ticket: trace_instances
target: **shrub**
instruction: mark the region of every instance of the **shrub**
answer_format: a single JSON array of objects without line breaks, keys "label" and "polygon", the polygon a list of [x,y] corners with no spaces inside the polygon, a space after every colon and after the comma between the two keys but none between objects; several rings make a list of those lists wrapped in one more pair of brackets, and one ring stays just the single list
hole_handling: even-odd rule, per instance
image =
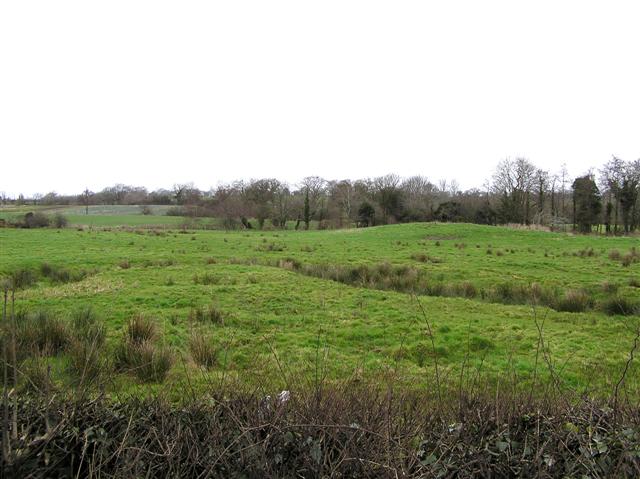
[{"label": "shrub", "polygon": [[53,218],[53,225],[57,228],[59,229],[64,228],[68,226],[68,221],[67,217],[60,213],[56,213]]},{"label": "shrub", "polygon": [[175,206],[173,207],[168,208],[165,214],[167,216],[186,216],[187,214],[186,210],[182,207]]},{"label": "shrub", "polygon": [[561,298],[556,301],[555,309],[559,311],[577,313],[586,311],[591,306],[592,302],[588,294],[582,290],[568,290]]},{"label": "shrub", "polygon": [[50,220],[47,216],[40,212],[32,213],[30,212],[25,215],[24,220],[24,226],[27,228],[37,228],[48,227],[50,224]]},{"label": "shrub", "polygon": [[194,361],[198,365],[208,369],[213,367],[217,362],[217,351],[212,342],[211,338],[201,335],[194,334],[190,336],[188,344],[189,350]]},{"label": "shrub", "polygon": [[601,303],[601,307],[604,312],[609,315],[623,315],[621,316],[631,315],[635,314],[638,310],[638,304],[625,297],[613,297],[605,300]]}]

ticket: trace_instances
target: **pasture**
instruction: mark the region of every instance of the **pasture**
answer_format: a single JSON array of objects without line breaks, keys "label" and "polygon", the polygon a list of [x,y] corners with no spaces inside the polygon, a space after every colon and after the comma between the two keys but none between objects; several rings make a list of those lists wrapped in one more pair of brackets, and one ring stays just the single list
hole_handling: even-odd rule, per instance
[{"label": "pasture", "polygon": [[[106,341],[100,352],[110,372],[101,386],[111,393],[166,390],[176,397],[184,393],[185,380],[193,389],[230,376],[269,390],[295,387],[292,377],[317,377],[319,369],[326,381],[348,378],[382,378],[389,375],[413,387],[432,387],[435,375],[445,384],[481,379],[490,383],[514,377],[526,387],[557,375],[568,389],[596,394],[611,393],[628,359],[638,326],[640,266],[637,238],[584,236],[463,224],[420,223],[358,229],[322,231],[217,231],[90,228],[0,230],[0,274],[27,278],[16,296],[16,311],[46,311],[69,325],[73,314],[88,305],[105,329]],[[144,379],[112,366],[130,320],[141,315],[156,326],[156,344],[174,357],[166,376]],[[62,348],[54,354],[46,351],[54,383],[63,388],[73,384],[67,350]],[[629,391],[637,395],[639,370],[633,363],[624,382]],[[197,339],[211,352],[209,362],[198,360]]]}]

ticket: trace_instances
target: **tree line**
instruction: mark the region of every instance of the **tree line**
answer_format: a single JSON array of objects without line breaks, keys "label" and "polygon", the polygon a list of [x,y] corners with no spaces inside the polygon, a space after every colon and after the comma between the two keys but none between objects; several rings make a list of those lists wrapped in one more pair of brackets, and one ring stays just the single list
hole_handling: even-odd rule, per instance
[{"label": "tree line", "polygon": [[401,177],[395,174],[356,180],[328,180],[315,176],[307,177],[294,186],[274,178],[231,182],[206,191],[197,188],[192,184],[175,184],[172,188],[149,191],[145,188],[118,184],[93,193],[87,189],[78,195],[59,195],[54,192],[27,198],[21,195],[16,199],[0,196],[2,203],[54,205],[84,205],[88,211],[90,205],[140,205],[144,214],[152,213],[146,205],[171,205],[166,214],[183,216],[220,218],[225,228],[263,228],[267,222],[274,228],[293,227],[297,229],[350,227],[419,221],[466,222],[484,224],[502,224],[541,225],[556,229],[572,227],[583,232],[597,230],[608,233],[629,233],[637,230],[640,223],[640,160],[627,161],[614,157],[599,169],[590,171],[578,177],[571,177],[565,166],[554,172],[539,168],[527,158],[505,159],[497,165],[491,177],[482,187],[462,191],[455,180],[434,183],[424,176]]}]

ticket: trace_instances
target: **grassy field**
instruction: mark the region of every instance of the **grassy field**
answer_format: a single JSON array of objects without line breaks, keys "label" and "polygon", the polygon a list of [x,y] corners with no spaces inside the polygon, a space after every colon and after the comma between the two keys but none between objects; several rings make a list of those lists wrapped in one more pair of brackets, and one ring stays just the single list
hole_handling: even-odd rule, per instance
[{"label": "grassy field", "polygon": [[159,205],[149,205],[150,214],[143,214],[141,206],[131,205],[91,205],[87,214],[84,206],[6,206],[0,207],[0,218],[12,221],[21,220],[27,212],[39,212],[51,217],[56,214],[63,214],[68,220],[70,226],[83,227],[141,227],[175,228],[183,226],[193,228],[207,228],[216,226],[219,222],[213,218],[187,218],[179,216],[167,216],[166,213],[171,206]]},{"label": "grassy field", "polygon": [[[156,321],[162,333],[160,342],[172,348],[179,357],[164,384],[175,389],[191,371],[200,378],[188,346],[190,336],[203,337],[217,349],[215,366],[200,380],[209,381],[212,375],[239,375],[252,381],[286,387],[294,373],[325,369],[329,379],[391,372],[412,384],[432,384],[436,361],[442,380],[455,380],[462,374],[496,379],[515,375],[526,383],[534,376],[549,377],[549,363],[569,387],[610,392],[618,379],[632,347],[639,316],[608,313],[599,306],[611,298],[623,298],[632,305],[640,299],[640,263],[633,248],[638,246],[638,238],[590,237],[459,224],[408,224],[363,229],[300,232],[220,231],[119,231],[62,229],[0,230],[0,272],[8,275],[20,270],[32,271],[37,281],[17,294],[17,309],[45,309],[62,316],[89,304],[107,327],[107,352],[117,347],[126,323],[139,312]],[[510,295],[511,287],[529,291],[533,283],[563,298],[568,292],[581,291],[589,305],[581,312],[563,312],[561,307],[532,306],[532,296]],[[326,271],[364,266],[376,271],[376,280],[327,279]],[[130,374],[114,374],[109,387],[115,391],[159,387],[139,384]],[[43,265],[85,275],[78,281],[61,282],[42,274]],[[410,286],[440,284],[439,293],[409,295]],[[64,354],[54,359],[56,379],[63,383],[67,381]],[[633,393],[637,388],[640,371],[633,363],[626,380]],[[397,269],[402,281],[384,275]],[[216,311],[214,320],[206,320],[208,311]],[[540,327],[543,333],[544,349],[540,345]]]}]

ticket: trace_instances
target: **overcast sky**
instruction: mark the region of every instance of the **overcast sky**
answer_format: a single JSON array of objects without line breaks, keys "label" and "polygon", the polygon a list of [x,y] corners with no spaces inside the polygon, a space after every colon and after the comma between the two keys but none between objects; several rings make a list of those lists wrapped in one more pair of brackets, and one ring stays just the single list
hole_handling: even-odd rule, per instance
[{"label": "overcast sky", "polygon": [[10,194],[54,191],[69,193],[121,183],[158,188],[191,181],[203,189],[238,178],[275,177],[294,183],[308,174],[333,179],[370,177],[391,172],[405,176],[422,173],[434,181],[454,177],[463,188],[482,185],[500,159],[523,155],[544,169],[557,170],[564,161],[575,175],[608,161],[613,154],[628,160],[640,159],[640,2],[634,1],[347,1],[118,1],[6,0],[0,3],[0,189]]}]

